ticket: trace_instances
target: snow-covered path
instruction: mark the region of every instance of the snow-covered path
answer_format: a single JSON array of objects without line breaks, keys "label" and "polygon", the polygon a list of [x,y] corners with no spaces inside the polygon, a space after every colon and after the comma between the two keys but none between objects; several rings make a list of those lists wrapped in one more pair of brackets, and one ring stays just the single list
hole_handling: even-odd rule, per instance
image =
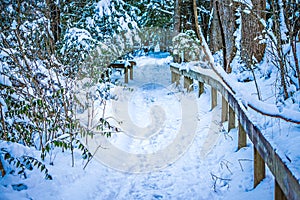
[{"label": "snow-covered path", "polygon": [[[218,123],[219,119],[220,107],[210,110],[210,89],[205,87],[205,93],[198,99],[196,93],[185,94],[180,88],[176,88],[171,83],[171,76],[168,63],[171,59],[161,54],[155,56],[137,58],[137,65],[134,69],[134,80],[129,82],[128,87],[133,90],[114,90],[118,95],[118,101],[109,103],[107,114],[116,117],[118,121],[123,121],[120,127],[124,132],[115,134],[109,139],[99,138],[95,144],[100,144],[107,148],[100,149],[95,158],[83,171],[83,164],[80,160],[80,154],[75,154],[78,158],[74,168],[70,167],[70,156],[57,152],[54,162],[54,166],[47,165],[54,180],[50,181],[44,180],[41,173],[37,172],[29,173],[29,178],[22,180],[17,177],[10,175],[0,180],[0,199],[154,199],[273,199],[273,179],[269,171],[267,177],[257,188],[253,190],[252,144],[251,144],[237,152],[236,128],[229,133],[224,132],[223,124]],[[25,190],[19,191],[13,190],[11,185],[21,183],[29,187]]]}]

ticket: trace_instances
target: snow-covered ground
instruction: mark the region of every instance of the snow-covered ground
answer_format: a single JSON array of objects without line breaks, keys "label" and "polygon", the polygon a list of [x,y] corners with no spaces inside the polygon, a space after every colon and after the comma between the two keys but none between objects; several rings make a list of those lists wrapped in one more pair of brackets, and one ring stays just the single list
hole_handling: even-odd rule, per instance
[{"label": "snow-covered ground", "polygon": [[[123,121],[119,126],[123,131],[112,135],[109,139],[96,137],[97,141],[89,139],[89,144],[92,150],[95,149],[95,145],[100,145],[105,148],[99,148],[94,158],[83,171],[84,163],[81,159],[80,151],[75,153],[76,160],[75,167],[71,167],[71,157],[69,153],[56,150],[53,155],[55,165],[49,165],[49,160],[45,163],[54,180],[44,180],[44,174],[35,169],[27,172],[27,179],[23,179],[16,175],[8,175],[0,179],[0,199],[141,199],[273,199],[274,181],[272,174],[267,170],[267,177],[253,190],[253,147],[249,139],[247,147],[237,151],[237,129],[226,132],[226,123],[220,125],[220,105],[210,111],[210,88],[205,88],[205,93],[198,99],[196,93],[185,93],[181,87],[177,88],[171,84],[171,76],[169,68],[170,57],[165,54],[156,54],[151,56],[137,58],[137,64],[134,68],[134,80],[128,82],[128,89],[115,88],[114,92],[118,95],[118,101],[109,101],[106,115],[115,117],[117,121]],[[21,154],[39,155],[39,152],[16,145],[8,145],[2,142],[0,147],[6,147]],[[292,134],[298,130],[283,133],[279,131],[274,130],[267,133],[272,137]]]}]

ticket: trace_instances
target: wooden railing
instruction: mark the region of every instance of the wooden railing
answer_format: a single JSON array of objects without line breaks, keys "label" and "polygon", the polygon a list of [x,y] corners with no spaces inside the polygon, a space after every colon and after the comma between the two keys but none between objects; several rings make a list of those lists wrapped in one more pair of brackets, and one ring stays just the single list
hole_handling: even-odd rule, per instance
[{"label": "wooden railing", "polygon": [[[130,75],[129,73],[130,80],[133,80],[133,68],[136,64],[137,63],[133,60],[123,61],[125,60],[118,60],[114,62],[109,65],[109,68],[120,69],[124,69],[124,82],[127,83],[128,83],[128,70],[130,70]],[[126,65],[127,61],[129,65]]]},{"label": "wooden railing", "polygon": [[204,84],[211,85],[211,108],[213,109],[217,104],[217,91],[222,95],[222,107],[221,122],[228,121],[228,131],[233,128],[235,128],[235,116],[238,120],[238,150],[246,146],[247,134],[253,144],[254,154],[254,188],[265,178],[265,164],[266,164],[274,176],[275,180],[275,199],[283,199],[300,200],[300,190],[299,177],[295,177],[295,176],[288,167],[283,159],[279,155],[277,150],[273,148],[267,139],[263,135],[257,126],[254,125],[247,114],[247,109],[242,103],[235,98],[234,92],[212,69],[204,69],[200,68],[196,71],[192,70],[180,70],[175,64],[171,64],[170,68],[173,83],[179,84],[182,75],[184,78],[184,86],[189,91],[193,89],[192,85],[194,80],[199,82],[199,97],[204,91]]}]

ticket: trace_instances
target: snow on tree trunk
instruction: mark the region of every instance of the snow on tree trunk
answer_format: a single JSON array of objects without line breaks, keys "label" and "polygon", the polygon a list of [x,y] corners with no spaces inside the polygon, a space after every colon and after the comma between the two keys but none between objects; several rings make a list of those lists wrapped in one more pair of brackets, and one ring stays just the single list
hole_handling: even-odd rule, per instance
[{"label": "snow on tree trunk", "polygon": [[[260,62],[264,56],[265,50],[266,45],[261,43],[260,42],[260,38],[262,38],[262,31],[264,30],[264,26],[260,23],[260,19],[266,19],[265,13],[266,7],[266,1],[264,0],[252,0],[252,12],[254,13],[250,13],[242,12],[241,19],[242,17],[241,39],[241,45],[242,47],[241,52],[241,56],[243,61],[250,65],[251,61],[253,57],[254,56],[257,62]],[[246,4],[242,4],[242,10],[249,9],[244,5]]]},{"label": "snow on tree trunk", "polygon": [[224,68],[227,73],[231,73],[231,69],[230,64],[232,61],[235,55],[236,51],[234,33],[236,28],[235,17],[235,9],[233,5],[233,0],[225,0],[218,4],[219,6],[218,10],[220,13],[221,22],[222,30],[224,31],[224,35],[221,35],[224,37],[223,41],[225,41],[224,47],[226,51],[223,50],[224,62]]},{"label": "snow on tree trunk", "polygon": [[[174,13],[173,18],[174,30],[174,34],[173,38],[174,37],[180,33],[181,31],[181,0],[175,0],[174,5]],[[174,53],[173,57],[174,55],[174,62],[178,62],[178,63],[180,62],[180,58],[179,55],[175,55]]]},{"label": "snow on tree trunk", "polygon": [[181,17],[180,18],[181,12],[180,13],[181,8],[181,0],[175,0],[174,7],[174,14],[173,19],[174,23],[173,21],[174,25],[174,31],[176,35],[180,33],[181,31],[181,19],[180,21]]},{"label": "snow on tree trunk", "polygon": [[276,46],[278,54],[278,63],[280,72],[280,76],[281,86],[282,86],[284,99],[287,99],[289,96],[287,89],[287,85],[286,81],[287,77],[285,59],[283,48],[283,43],[286,38],[285,31],[286,33],[286,28],[283,17],[282,13],[283,11],[282,2],[273,0],[272,2],[274,19],[275,27],[275,34],[277,41]]},{"label": "snow on tree trunk", "polygon": [[236,25],[235,8],[236,3],[232,0],[225,0],[223,1],[213,0],[211,5],[213,9],[213,18],[210,36],[210,46],[213,52],[215,52],[221,49],[223,50],[223,59],[224,70],[229,73],[232,71],[230,65],[236,53],[234,33],[236,29]]},{"label": "snow on tree trunk", "polygon": [[51,30],[53,35],[54,42],[58,41],[60,38],[61,31],[60,22],[60,10],[59,5],[58,5],[53,1],[48,0],[46,1],[47,3],[50,15],[49,18],[51,22],[50,21],[51,26]]},{"label": "snow on tree trunk", "polygon": [[201,39],[202,40],[200,33],[198,21],[197,7],[197,3],[196,0],[193,0],[193,14],[194,28],[196,29],[194,29],[196,33],[197,37],[200,41],[202,43]]}]

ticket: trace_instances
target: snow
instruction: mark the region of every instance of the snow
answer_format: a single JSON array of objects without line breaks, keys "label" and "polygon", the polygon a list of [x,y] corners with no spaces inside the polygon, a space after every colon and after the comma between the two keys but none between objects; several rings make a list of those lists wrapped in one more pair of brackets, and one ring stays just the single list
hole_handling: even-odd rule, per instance
[{"label": "snow", "polygon": [[69,47],[74,46],[79,50],[85,50],[85,51],[90,49],[92,45],[92,43],[96,42],[96,40],[92,38],[90,32],[84,29],[76,28],[72,28],[68,29],[66,34],[65,35],[64,39],[66,40],[66,43],[60,50],[62,54],[65,53],[66,49],[71,48]]},{"label": "snow", "polygon": [[98,10],[98,14],[101,19],[104,15],[111,15],[111,12],[109,8],[110,4],[110,0],[102,0],[98,2],[95,9],[96,9],[97,12]]},{"label": "snow", "polygon": [[[145,57],[136,58],[137,64],[134,68],[134,80],[129,81],[128,86],[122,89],[118,86],[112,90],[119,96],[117,101],[111,100],[107,106],[107,116],[118,117],[117,121],[122,121],[121,125],[117,123],[124,132],[114,133],[111,138],[98,137],[99,140],[89,140],[89,146],[92,150],[98,144],[92,144],[93,141],[104,146],[95,155],[94,159],[83,169],[86,161],[81,160],[80,152],[75,151],[76,162],[75,167],[71,167],[71,161],[70,152],[62,152],[58,149],[52,152],[55,165],[49,165],[49,156],[45,163],[54,180],[45,180],[42,173],[36,169],[27,172],[27,179],[23,179],[18,176],[9,174],[0,179],[0,199],[142,199],[273,199],[274,180],[271,174],[267,169],[267,177],[253,190],[253,146],[248,140],[247,147],[237,151],[237,129],[233,129],[228,134],[225,130],[227,123],[219,124],[221,106],[217,106],[214,110],[210,110],[210,88],[205,85],[205,92],[198,99],[196,92],[186,93],[181,87],[177,88],[171,83],[169,65],[171,58],[166,54],[155,54]],[[30,150],[20,145],[1,142],[0,147],[18,154],[32,154],[39,155],[38,151]],[[14,190],[19,183],[21,191]],[[278,137],[277,131],[273,131],[274,136]],[[298,145],[294,144],[293,149],[297,149]],[[194,84],[195,92],[198,84]],[[281,134],[283,140],[286,134]],[[287,155],[292,157],[292,151]],[[294,132],[288,131],[291,136]],[[129,87],[133,90],[125,90]]]},{"label": "snow", "polygon": [[[251,91],[256,92],[255,88],[251,85],[251,90],[245,90],[245,83],[240,83],[235,80],[234,77],[230,76],[222,69],[220,65],[216,65],[215,68],[225,81],[227,83],[232,87],[230,88],[234,88],[235,95],[237,98],[242,98],[243,102],[244,102],[244,106],[250,106],[255,108],[268,115],[276,116],[285,118],[298,123],[300,118],[300,112],[297,110],[293,110],[285,108],[281,108],[273,104],[268,103],[260,101],[259,102],[256,95],[253,96],[253,93],[249,93],[249,91]],[[276,97],[274,93],[270,93],[271,90],[269,88],[265,88],[265,90],[260,92],[263,94],[268,94],[264,96],[272,96]],[[262,78],[261,81],[265,81]],[[258,84],[261,85],[265,85],[263,84]]]},{"label": "snow", "polygon": [[279,0],[278,2],[279,8],[280,6],[279,12],[280,12],[279,16],[280,28],[281,38],[283,41],[287,41],[288,39],[287,35],[285,34],[288,33],[288,30],[285,23],[285,15],[284,17],[285,12],[283,7],[283,3],[282,0]]},{"label": "snow", "polygon": [[17,26],[17,23],[14,19],[11,26],[13,30],[16,30]]},{"label": "snow", "polygon": [[92,28],[95,27],[95,22],[93,18],[89,17],[86,18],[86,23],[88,28]]},{"label": "snow", "polygon": [[10,80],[8,79],[10,78],[5,75],[0,74],[0,84],[8,86],[12,86],[12,84]]},{"label": "snow", "polygon": [[235,0],[235,2],[238,2],[243,4],[247,6],[252,9],[253,5],[251,0]]}]

